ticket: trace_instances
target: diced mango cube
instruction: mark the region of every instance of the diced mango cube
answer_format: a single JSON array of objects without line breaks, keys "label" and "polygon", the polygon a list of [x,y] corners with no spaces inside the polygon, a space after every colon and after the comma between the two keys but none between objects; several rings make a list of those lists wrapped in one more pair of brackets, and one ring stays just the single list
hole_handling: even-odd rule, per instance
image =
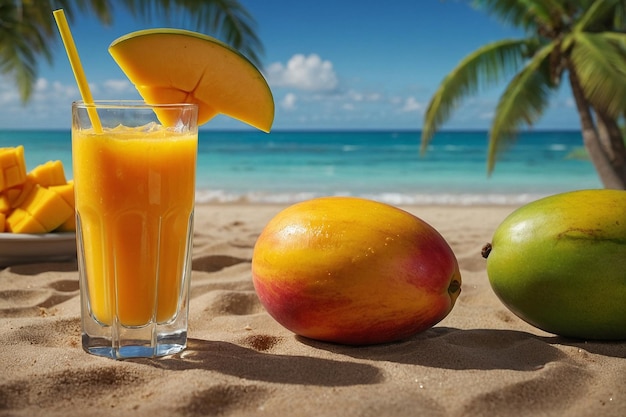
[{"label": "diced mango cube", "polygon": [[[69,180],[67,184],[49,187],[48,189],[57,193],[74,209],[75,205],[73,180]],[[70,232],[76,230],[76,222],[75,215],[71,215],[65,222],[59,226],[56,230],[62,232]]]},{"label": "diced mango cube", "polygon": [[29,172],[37,184],[46,187],[57,185],[62,185],[66,183],[66,179],[62,162],[58,160],[53,161],[49,161],[38,166]]},{"label": "diced mango cube", "polygon": [[6,227],[7,231],[15,233],[46,233],[46,228],[40,223],[29,213],[27,211],[16,207],[6,219]]},{"label": "diced mango cube", "polygon": [[34,190],[28,195],[26,199],[20,207],[34,217],[40,224],[44,226],[45,231],[49,232],[55,229],[65,222],[69,217],[74,215],[74,209],[57,193],[46,188],[36,184]]},{"label": "diced mango cube", "polygon": [[5,190],[5,194],[6,194],[10,204],[11,208],[16,208],[20,206],[25,200],[28,195],[32,192],[34,188],[36,183],[34,178],[28,173],[25,180],[21,185]]},{"label": "diced mango cube", "polygon": [[76,230],[76,218],[75,214],[73,215],[72,215],[63,223],[60,226],[53,230],[55,232],[75,232]]},{"label": "diced mango cube", "polygon": [[76,230],[76,219],[75,215],[72,215],[62,224],[54,231],[63,232],[75,232]]},{"label": "diced mango cube", "polygon": [[56,185],[48,187],[49,190],[53,191],[58,194],[74,209],[75,204],[74,191],[74,187],[73,180],[71,180],[66,183],[61,185]]},{"label": "diced mango cube", "polygon": [[75,231],[76,225],[74,209],[74,194],[73,181],[67,182],[62,162],[57,160],[49,161],[38,166],[27,173],[26,169],[23,145],[11,148],[0,148],[0,233],[6,232],[19,233],[44,233],[54,231]]},{"label": "diced mango cube", "polygon": [[0,148],[0,191],[22,184],[25,180],[26,176],[26,167],[24,155],[24,149],[22,145],[12,148]]}]

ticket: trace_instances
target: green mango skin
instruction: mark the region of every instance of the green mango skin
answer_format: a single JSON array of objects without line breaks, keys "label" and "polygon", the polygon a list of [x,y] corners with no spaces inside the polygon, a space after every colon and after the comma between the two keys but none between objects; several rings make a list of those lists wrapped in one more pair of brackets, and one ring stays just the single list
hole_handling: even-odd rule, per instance
[{"label": "green mango skin", "polygon": [[495,231],[487,259],[487,273],[494,292],[511,311],[528,323],[547,332],[571,338],[598,340],[626,340],[626,191],[612,190],[581,190],[554,195],[529,203],[510,214]]}]

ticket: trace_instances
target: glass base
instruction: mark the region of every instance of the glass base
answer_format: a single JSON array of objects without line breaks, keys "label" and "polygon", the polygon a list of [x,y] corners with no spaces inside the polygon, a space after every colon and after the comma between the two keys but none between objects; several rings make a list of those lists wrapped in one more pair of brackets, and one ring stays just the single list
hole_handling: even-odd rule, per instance
[{"label": "glass base", "polygon": [[[191,272],[191,254],[193,231],[193,213],[189,218],[186,230],[185,241],[181,243],[179,267],[168,275],[155,272],[153,277],[150,273],[120,276],[118,265],[122,263],[122,253],[112,257],[109,269],[90,281],[85,264],[85,248],[83,244],[83,230],[80,216],[77,217],[78,258],[81,300],[82,348],[88,353],[113,359],[144,358],[152,358],[175,354],[184,350],[187,344],[188,315],[189,307],[188,303]],[[118,301],[122,281],[144,282],[151,291],[142,291],[125,283],[127,292],[124,307],[129,311],[129,303],[141,299],[138,318],[126,312],[126,323],[120,318]],[[92,307],[89,286],[92,281],[101,284],[100,292],[93,290],[101,314],[106,320],[99,320]],[[172,293],[176,300],[175,311],[172,317],[159,319],[159,300],[165,300],[166,312],[172,309]],[[167,241],[171,237],[166,234],[158,239]],[[115,296],[101,296],[108,291]],[[159,285],[160,280],[171,285]],[[133,297],[129,297],[128,288],[134,288],[130,292]],[[166,296],[160,296],[159,290],[163,291]],[[142,238],[143,234],[139,234],[142,242],[148,238]],[[133,260],[125,259],[127,265]],[[157,253],[153,258],[160,259]],[[101,247],[108,247],[104,242]],[[127,322],[130,316],[132,323]]]},{"label": "glass base", "polygon": [[186,348],[187,338],[187,332],[177,332],[169,334],[161,334],[154,343],[148,340],[128,339],[124,340],[123,344],[114,345],[111,339],[100,337],[92,337],[85,333],[82,334],[82,345],[84,350],[88,353],[99,356],[115,359],[146,358],[166,356],[175,354],[181,352]]}]

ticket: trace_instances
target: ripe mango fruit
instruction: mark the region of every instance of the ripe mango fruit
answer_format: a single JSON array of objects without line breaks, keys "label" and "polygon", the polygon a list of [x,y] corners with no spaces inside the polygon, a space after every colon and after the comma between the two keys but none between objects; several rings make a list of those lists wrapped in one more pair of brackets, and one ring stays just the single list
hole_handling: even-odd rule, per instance
[{"label": "ripe mango fruit", "polygon": [[299,335],[313,339],[351,345],[367,345],[400,340],[430,328],[450,313],[461,290],[461,277],[456,257],[444,239],[435,229],[419,218],[396,207],[366,199],[347,197],[324,197],[297,203],[281,211],[265,226],[254,247],[252,262],[253,283],[260,301],[270,315],[286,328]]},{"label": "ripe mango fruit", "polygon": [[24,162],[24,149],[22,145],[14,148],[0,148],[0,232],[23,233],[45,233],[55,231],[75,231],[74,201],[73,182],[66,180],[63,164],[59,161],[49,161],[38,166],[26,173],[26,166]]},{"label": "ripe mango fruit", "polygon": [[523,206],[511,213],[496,229],[491,243],[483,247],[483,256],[487,258],[487,273],[494,292],[511,311],[531,325],[551,333],[571,338],[605,340],[626,340],[626,191],[614,190],[580,190],[546,197]]}]

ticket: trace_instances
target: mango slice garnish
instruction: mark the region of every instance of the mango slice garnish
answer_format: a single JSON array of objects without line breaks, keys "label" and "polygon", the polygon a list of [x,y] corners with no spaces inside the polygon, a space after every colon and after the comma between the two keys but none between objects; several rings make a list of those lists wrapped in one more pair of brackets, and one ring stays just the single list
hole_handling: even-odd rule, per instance
[{"label": "mango slice garnish", "polygon": [[[274,103],[271,91],[263,75],[250,60],[234,49],[215,38],[191,31],[175,29],[150,29],[130,33],[115,40],[109,47],[109,52],[146,102],[151,104],[194,103],[198,105],[198,125],[203,125],[219,113],[241,121],[268,133],[274,120]],[[167,117],[159,115],[162,123],[168,125]]]}]

